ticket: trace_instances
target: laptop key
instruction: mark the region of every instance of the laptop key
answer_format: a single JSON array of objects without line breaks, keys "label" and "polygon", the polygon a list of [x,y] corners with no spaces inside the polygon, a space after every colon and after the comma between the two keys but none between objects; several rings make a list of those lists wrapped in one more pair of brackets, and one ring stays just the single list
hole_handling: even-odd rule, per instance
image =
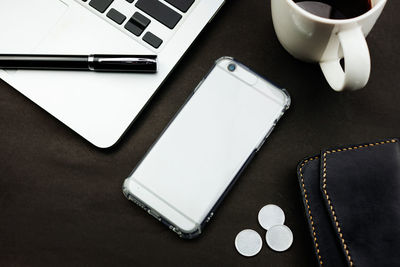
[{"label": "laptop key", "polygon": [[91,0],[89,4],[91,6],[97,10],[98,11],[102,13],[104,13],[107,8],[111,5],[114,0]]},{"label": "laptop key", "polygon": [[109,12],[107,13],[107,17],[114,21],[115,22],[120,25],[125,21],[126,17],[118,11],[112,8],[111,8]]},{"label": "laptop key", "polygon": [[135,6],[155,19],[166,26],[171,29],[173,29],[180,20],[182,16],[173,10],[157,0],[138,0],[135,5]]},{"label": "laptop key", "polygon": [[142,33],[150,23],[151,22],[150,19],[147,18],[138,12],[135,12],[133,16],[130,19],[125,26],[126,29],[132,33],[137,36],[140,36]]},{"label": "laptop key", "polygon": [[150,19],[149,19],[141,14],[142,13],[136,12],[135,12],[131,19],[132,20],[140,27],[144,30],[150,23],[151,22]]},{"label": "laptop key", "polygon": [[187,12],[190,7],[191,7],[194,2],[194,0],[166,0],[166,2],[167,2],[176,8],[183,12]]},{"label": "laptop key", "polygon": [[140,27],[130,20],[125,24],[124,28],[126,29],[133,34],[137,36],[140,36],[141,35],[143,31],[144,30],[140,28]]},{"label": "laptop key", "polygon": [[163,41],[155,35],[150,32],[147,32],[143,37],[142,39],[149,44],[155,48],[159,48]]}]

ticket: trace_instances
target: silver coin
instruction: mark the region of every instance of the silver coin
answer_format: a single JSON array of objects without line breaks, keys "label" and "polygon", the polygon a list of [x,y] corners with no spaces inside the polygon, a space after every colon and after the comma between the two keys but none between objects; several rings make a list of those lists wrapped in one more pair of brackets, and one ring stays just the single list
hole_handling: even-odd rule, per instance
[{"label": "silver coin", "polygon": [[262,247],[262,242],[263,242],[261,237],[256,231],[249,229],[245,229],[238,233],[235,239],[235,246],[237,250],[240,254],[244,256],[249,257],[253,256],[259,253]]},{"label": "silver coin", "polygon": [[258,219],[259,223],[264,229],[268,230],[272,227],[276,225],[283,225],[285,220],[285,216],[283,211],[279,206],[272,204],[270,204],[265,206],[259,211],[258,215]]},{"label": "silver coin", "polygon": [[273,250],[279,252],[285,251],[286,250],[292,245],[293,241],[293,235],[291,229],[284,225],[277,225],[272,227],[267,231],[266,236],[266,241],[269,247]]}]

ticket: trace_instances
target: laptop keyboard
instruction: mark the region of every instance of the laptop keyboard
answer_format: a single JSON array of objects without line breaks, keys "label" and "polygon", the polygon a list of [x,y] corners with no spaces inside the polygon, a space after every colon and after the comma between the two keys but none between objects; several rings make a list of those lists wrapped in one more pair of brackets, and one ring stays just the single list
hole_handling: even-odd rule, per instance
[{"label": "laptop keyboard", "polygon": [[[157,49],[161,46],[164,41],[161,37],[157,36],[157,32],[152,32],[146,29],[152,23],[159,23],[165,27],[167,31],[172,31],[185,15],[196,0],[166,0],[162,1],[158,0],[80,0],[83,2],[87,2],[89,7],[105,15],[113,23],[123,26],[124,29],[135,36],[141,38],[144,42]],[[125,5],[132,5],[136,8],[133,14],[128,13],[129,8],[117,8]],[[165,38],[165,30],[163,30],[164,36]]]},{"label": "laptop keyboard", "polygon": [[137,7],[141,10],[171,29],[173,29],[182,17],[182,16],[157,0],[138,0],[135,5]]}]

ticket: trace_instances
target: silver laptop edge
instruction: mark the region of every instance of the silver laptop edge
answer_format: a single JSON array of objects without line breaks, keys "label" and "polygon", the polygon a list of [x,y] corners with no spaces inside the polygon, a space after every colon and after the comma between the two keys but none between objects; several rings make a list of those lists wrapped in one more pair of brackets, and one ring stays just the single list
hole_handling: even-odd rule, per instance
[{"label": "silver laptop edge", "polygon": [[[98,12],[79,0],[1,0],[0,5],[0,31],[3,37],[0,46],[1,53],[28,53],[73,54],[111,53],[118,54],[158,54],[158,74],[101,73],[70,71],[30,71],[26,70],[10,71],[0,70],[0,78],[5,81],[94,145],[101,148],[106,148],[115,144],[125,132],[194,40],[223,4],[224,0],[197,0],[172,31],[153,18],[146,30],[156,34],[164,41],[158,50],[152,47],[139,38],[124,29],[124,24],[118,25],[105,16],[111,8],[125,11],[128,18],[139,9],[124,0],[116,1],[103,13]],[[174,8],[164,1],[170,8]]]}]

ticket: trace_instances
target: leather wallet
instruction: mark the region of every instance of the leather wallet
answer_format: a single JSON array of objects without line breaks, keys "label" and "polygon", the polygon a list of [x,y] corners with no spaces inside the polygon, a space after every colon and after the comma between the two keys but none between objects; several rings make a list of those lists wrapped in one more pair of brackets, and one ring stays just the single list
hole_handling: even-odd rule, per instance
[{"label": "leather wallet", "polygon": [[320,266],[375,266],[400,266],[400,147],[398,139],[390,139],[382,141],[358,145],[346,146],[333,149],[322,150],[320,154],[303,160],[298,166],[298,177],[307,219],[314,246],[315,253]]}]

